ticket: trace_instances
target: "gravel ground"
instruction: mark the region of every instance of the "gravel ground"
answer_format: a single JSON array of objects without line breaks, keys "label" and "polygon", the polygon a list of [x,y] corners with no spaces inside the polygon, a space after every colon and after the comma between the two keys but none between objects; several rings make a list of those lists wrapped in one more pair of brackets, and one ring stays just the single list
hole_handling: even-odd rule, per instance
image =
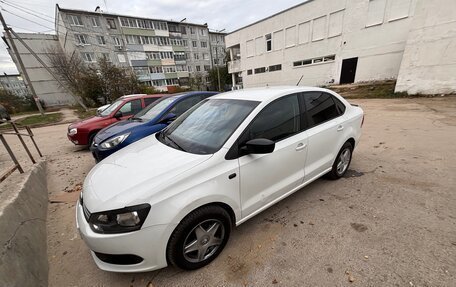
[{"label": "gravel ground", "polygon": [[50,202],[48,216],[48,251],[50,267],[50,286],[456,286],[456,116],[456,97],[440,98],[377,100],[351,100],[364,108],[366,115],[362,139],[356,151],[347,177],[337,181],[320,179],[235,229],[227,246],[218,259],[203,269],[187,272],[170,267],[154,272],[131,274],[107,273],[97,268],[75,228],[74,207],[84,177],[94,164],[89,151],[73,146],[66,138],[66,125],[35,129],[38,143],[48,158],[48,183]]}]

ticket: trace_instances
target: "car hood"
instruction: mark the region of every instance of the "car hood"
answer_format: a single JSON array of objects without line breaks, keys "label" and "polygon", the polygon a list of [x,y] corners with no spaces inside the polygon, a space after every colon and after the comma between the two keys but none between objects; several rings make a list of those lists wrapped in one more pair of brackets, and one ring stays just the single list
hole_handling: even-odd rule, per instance
[{"label": "car hood", "polygon": [[103,129],[98,132],[95,138],[95,142],[98,143],[102,142],[107,139],[117,134],[122,134],[123,132],[127,132],[131,130],[131,129],[145,124],[145,122],[128,120],[124,120],[115,123]]},{"label": "car hood", "polygon": [[83,190],[84,203],[90,212],[97,212],[111,210],[142,203],[148,202],[150,198],[172,184],[174,179],[178,176],[186,172],[209,159],[213,155],[201,155],[193,154],[174,149],[165,145],[160,142],[152,135],[132,144],[108,157],[99,163],[90,171],[85,180]]},{"label": "car hood", "polygon": [[70,128],[77,128],[87,124],[92,124],[98,122],[103,121],[107,118],[105,117],[94,116],[83,120],[82,120],[74,122],[71,125],[70,123]]}]

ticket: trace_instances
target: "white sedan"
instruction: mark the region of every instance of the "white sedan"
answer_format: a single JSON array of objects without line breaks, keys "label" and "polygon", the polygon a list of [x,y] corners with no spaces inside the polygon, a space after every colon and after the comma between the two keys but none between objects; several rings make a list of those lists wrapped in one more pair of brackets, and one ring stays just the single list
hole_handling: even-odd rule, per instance
[{"label": "white sedan", "polygon": [[258,89],[247,89],[220,94],[203,101],[181,116],[161,132],[150,136],[115,153],[96,165],[87,176],[77,208],[77,226],[83,239],[90,249],[97,266],[104,270],[118,272],[136,272],[156,270],[171,264],[187,270],[196,269],[206,265],[216,258],[225,246],[233,228],[324,175],[334,179],[341,178],[348,169],[354,149],[359,142],[364,116],[361,108],[351,105],[339,95],[329,90],[318,88],[294,87],[270,87]]}]

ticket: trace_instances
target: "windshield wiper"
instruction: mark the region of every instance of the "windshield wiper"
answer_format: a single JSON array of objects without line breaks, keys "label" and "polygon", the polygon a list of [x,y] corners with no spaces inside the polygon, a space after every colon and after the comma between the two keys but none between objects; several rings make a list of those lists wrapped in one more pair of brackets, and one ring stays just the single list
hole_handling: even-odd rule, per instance
[{"label": "windshield wiper", "polygon": [[167,139],[172,143],[179,149],[185,152],[186,150],[183,148],[178,144],[169,136],[167,135],[163,132],[161,132],[162,136],[162,138]]},{"label": "windshield wiper", "polygon": [[142,122],[143,121],[142,118],[136,117],[131,117],[130,120],[135,121],[141,121]]}]

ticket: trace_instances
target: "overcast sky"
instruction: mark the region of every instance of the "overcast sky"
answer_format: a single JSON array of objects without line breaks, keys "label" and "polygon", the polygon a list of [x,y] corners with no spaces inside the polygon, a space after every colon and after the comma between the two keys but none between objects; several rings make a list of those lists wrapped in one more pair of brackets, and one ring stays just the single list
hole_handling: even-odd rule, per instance
[{"label": "overcast sky", "polygon": [[[94,10],[97,5],[101,7],[106,12],[155,18],[175,20],[179,21],[186,17],[188,22],[199,23],[208,23],[210,29],[232,31],[273,14],[305,1],[301,0],[228,0],[156,0],[152,1],[144,0],[63,0],[56,2],[63,8],[69,8],[87,10]],[[53,20],[55,13],[55,2],[51,0],[1,0],[0,5],[6,22],[17,32],[36,32],[53,33]],[[6,45],[1,40],[0,49],[0,73],[18,73],[6,49]],[[32,9],[41,19],[27,13],[27,10],[16,6],[21,6],[28,9]]]}]

